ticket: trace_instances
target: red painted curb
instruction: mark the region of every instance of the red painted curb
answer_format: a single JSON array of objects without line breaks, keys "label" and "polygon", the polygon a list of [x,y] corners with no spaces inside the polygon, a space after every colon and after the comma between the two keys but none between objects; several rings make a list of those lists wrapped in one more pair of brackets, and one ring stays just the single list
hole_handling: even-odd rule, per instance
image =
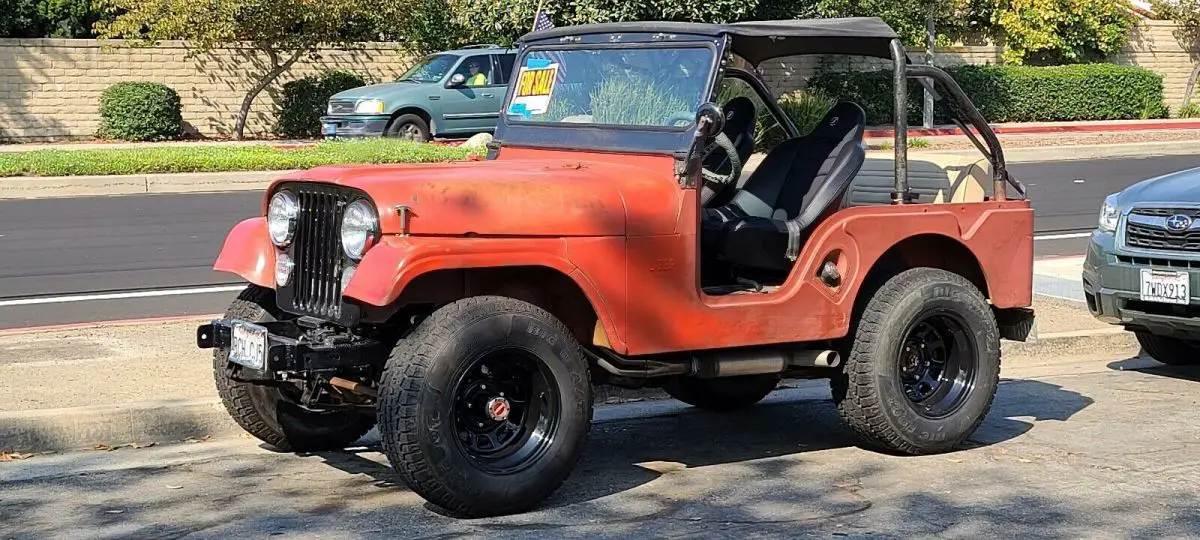
[{"label": "red painted curb", "polygon": [[[1075,125],[1071,124],[1026,126],[1014,125],[992,125],[993,131],[998,134],[1022,134],[1095,133],[1121,131],[1144,131],[1161,130],[1200,129],[1200,121],[1184,122],[1124,123]],[[910,137],[922,137],[956,135],[962,135],[961,130],[956,127],[927,129],[923,128],[909,129],[908,133]],[[890,129],[866,130],[866,137],[873,138],[889,138],[894,137],[894,131]]]}]

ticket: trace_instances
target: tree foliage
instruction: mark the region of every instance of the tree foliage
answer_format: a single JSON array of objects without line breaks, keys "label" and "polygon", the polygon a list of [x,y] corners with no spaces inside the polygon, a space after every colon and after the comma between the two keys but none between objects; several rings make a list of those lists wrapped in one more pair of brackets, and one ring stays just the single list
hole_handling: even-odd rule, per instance
[{"label": "tree foliage", "polygon": [[87,38],[93,36],[92,26],[102,18],[102,10],[96,7],[91,0],[0,0],[0,37],[29,38],[49,37],[60,38]]},{"label": "tree foliage", "polygon": [[1137,20],[1128,0],[1009,0],[995,13],[994,20],[1006,39],[1005,61],[1011,63],[1050,64],[1082,62],[1115,54],[1127,43]]},{"label": "tree foliage", "polygon": [[130,45],[149,44],[162,40],[186,40],[193,53],[200,53],[233,43],[248,43],[268,58],[267,65],[255,75],[256,81],[245,95],[235,126],[236,137],[242,138],[250,108],[258,94],[302,58],[328,46],[353,47],[357,42],[378,39],[376,29],[379,21],[402,13],[405,4],[398,0],[99,0],[114,17],[111,21],[103,21],[96,26],[100,37],[108,39],[123,39]]}]

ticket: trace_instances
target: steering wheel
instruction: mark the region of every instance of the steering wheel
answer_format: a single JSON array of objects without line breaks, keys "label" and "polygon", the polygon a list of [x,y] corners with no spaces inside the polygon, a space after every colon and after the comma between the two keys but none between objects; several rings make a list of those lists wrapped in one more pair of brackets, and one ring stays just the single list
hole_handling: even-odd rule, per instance
[{"label": "steering wheel", "polygon": [[727,189],[735,186],[742,173],[743,165],[735,146],[726,133],[721,132],[714,139],[702,152],[702,159],[706,159],[713,151],[719,148],[724,152],[731,168],[727,174],[721,174],[705,169],[701,170],[703,182],[700,201],[702,206],[707,205],[714,197]]},{"label": "steering wheel", "polygon": [[695,121],[696,114],[692,112],[680,111],[667,116],[664,122],[666,126],[675,127],[679,125],[681,121],[683,126],[689,125]]}]

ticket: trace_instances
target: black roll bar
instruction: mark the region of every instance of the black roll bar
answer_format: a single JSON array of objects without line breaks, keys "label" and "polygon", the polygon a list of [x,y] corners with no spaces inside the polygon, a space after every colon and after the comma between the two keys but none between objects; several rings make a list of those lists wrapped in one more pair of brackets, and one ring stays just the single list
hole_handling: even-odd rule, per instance
[{"label": "black roll bar", "polygon": [[912,201],[912,197],[909,190],[908,177],[907,150],[907,106],[908,102],[907,87],[907,74],[908,64],[907,51],[900,39],[893,39],[890,44],[894,67],[893,77],[895,118],[894,123],[895,179],[893,192],[891,194],[892,204],[904,204]]}]

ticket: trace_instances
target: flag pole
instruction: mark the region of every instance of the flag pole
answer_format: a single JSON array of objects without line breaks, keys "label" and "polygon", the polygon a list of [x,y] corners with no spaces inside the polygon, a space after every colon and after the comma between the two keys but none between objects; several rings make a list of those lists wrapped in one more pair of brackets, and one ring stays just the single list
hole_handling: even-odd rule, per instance
[{"label": "flag pole", "polygon": [[538,0],[538,11],[533,12],[533,28],[529,28],[529,32],[538,31],[538,17],[541,12],[541,8],[542,4],[546,4],[546,0]]}]

